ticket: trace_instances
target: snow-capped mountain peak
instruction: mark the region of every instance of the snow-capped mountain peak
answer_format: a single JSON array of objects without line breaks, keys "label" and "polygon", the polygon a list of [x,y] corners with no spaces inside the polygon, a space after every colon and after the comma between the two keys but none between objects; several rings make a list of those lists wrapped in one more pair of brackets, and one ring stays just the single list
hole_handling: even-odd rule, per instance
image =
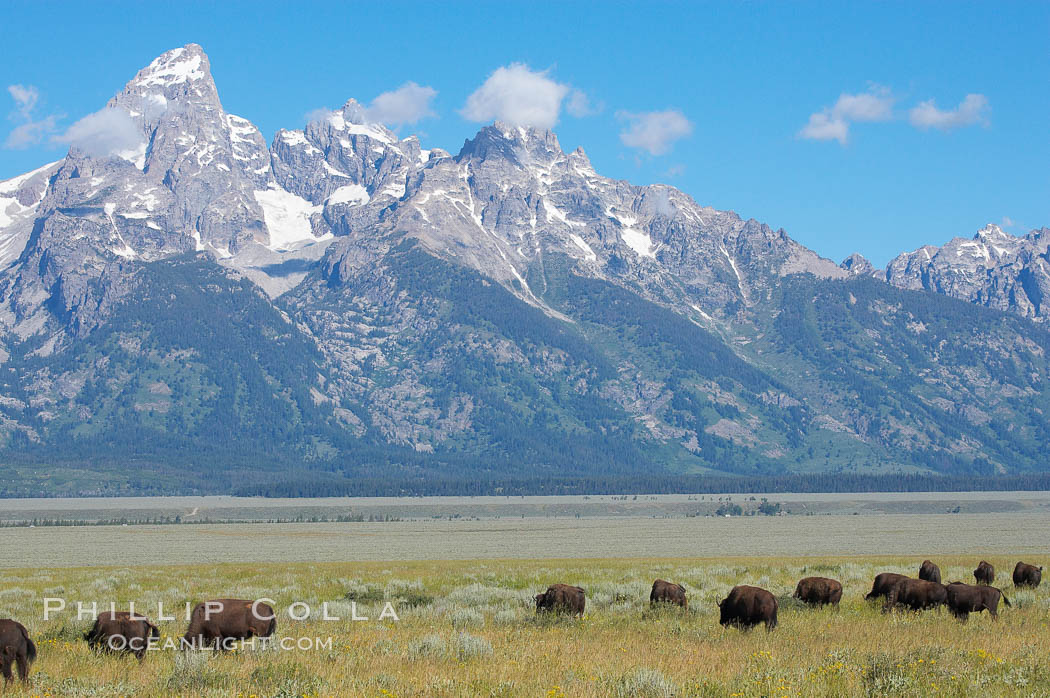
[{"label": "snow-capped mountain peak", "polygon": [[136,75],[131,84],[139,88],[163,87],[204,80],[210,77],[210,65],[207,57],[200,45],[191,43],[183,47],[171,50],[158,57]]},{"label": "snow-capped mountain peak", "polygon": [[1044,300],[1050,292],[1050,236],[1045,229],[1020,237],[1009,234],[998,225],[990,223],[971,237],[956,237],[940,247],[927,245],[909,253],[903,253],[891,261],[884,272],[873,272],[876,277],[903,288],[930,290],[1003,310],[1009,310],[1034,319],[1043,319],[1050,309]]}]

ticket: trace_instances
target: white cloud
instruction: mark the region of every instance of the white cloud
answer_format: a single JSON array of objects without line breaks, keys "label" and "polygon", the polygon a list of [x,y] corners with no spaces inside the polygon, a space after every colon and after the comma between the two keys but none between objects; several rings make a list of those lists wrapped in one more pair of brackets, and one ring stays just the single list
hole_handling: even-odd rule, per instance
[{"label": "white cloud", "polygon": [[428,86],[421,86],[414,82],[407,82],[396,90],[385,92],[376,97],[366,111],[367,117],[371,121],[392,125],[414,124],[425,118],[435,116],[430,106],[431,101],[437,94],[436,90]]},{"label": "white cloud", "polygon": [[39,99],[39,90],[34,86],[24,86],[20,84],[8,85],[8,91],[16,103],[16,107],[18,112],[23,118],[28,120]]},{"label": "white cloud", "polygon": [[589,96],[582,90],[574,88],[570,92],[565,105],[567,112],[574,117],[581,118],[593,115],[602,111],[603,105],[599,104],[593,104],[590,100]]},{"label": "white cloud", "polygon": [[8,91],[15,103],[15,109],[9,114],[8,118],[17,124],[8,135],[4,142],[4,147],[10,149],[23,149],[39,143],[46,135],[54,130],[61,115],[50,115],[40,119],[36,119],[33,113],[39,101],[39,90],[34,86],[27,86],[19,84],[8,85]]},{"label": "white cloud", "polygon": [[669,110],[640,113],[619,112],[617,116],[630,122],[628,128],[620,133],[620,140],[629,147],[641,149],[652,155],[661,155],[669,152],[674,143],[692,133],[693,125],[679,109],[667,109]]},{"label": "white cloud", "polygon": [[479,122],[498,120],[512,125],[551,128],[557,123],[563,101],[571,88],[549,78],[546,71],[534,71],[524,64],[515,63],[495,70],[478,89],[470,95],[460,113],[469,120]]},{"label": "white cloud", "polygon": [[308,112],[303,116],[307,124],[324,121],[335,115],[341,115],[341,111],[332,109],[325,107],[321,107]]},{"label": "white cloud", "polygon": [[910,110],[909,117],[911,124],[917,128],[924,129],[935,128],[946,130],[976,124],[988,125],[988,120],[986,114],[988,107],[988,100],[983,94],[968,94],[960,104],[954,109],[944,110],[937,108],[933,99],[925,101]]},{"label": "white cloud", "polygon": [[854,122],[873,122],[886,121],[892,118],[892,109],[895,99],[888,88],[873,84],[866,93],[850,94],[842,93],[833,106],[811,114],[808,122],[799,132],[799,137],[814,140],[835,140],[844,145],[848,140],[850,124]]},{"label": "white cloud", "polygon": [[52,142],[70,144],[93,156],[108,156],[132,150],[143,145],[144,137],[140,128],[124,109],[108,107],[84,117],[73,124],[63,133],[52,137]]},{"label": "white cloud", "polygon": [[842,93],[831,110],[832,117],[855,122],[875,122],[889,120],[892,116],[892,108],[895,101],[888,88],[876,85],[872,85],[867,93],[851,94]]},{"label": "white cloud", "polygon": [[807,124],[799,132],[800,137],[813,140],[837,140],[843,145],[847,142],[849,126],[844,119],[834,117],[827,111],[812,114]]},{"label": "white cloud", "polygon": [[4,147],[10,149],[23,149],[39,143],[43,137],[55,129],[57,117],[53,115],[37,121],[29,121],[15,127],[8,135],[4,143]]}]

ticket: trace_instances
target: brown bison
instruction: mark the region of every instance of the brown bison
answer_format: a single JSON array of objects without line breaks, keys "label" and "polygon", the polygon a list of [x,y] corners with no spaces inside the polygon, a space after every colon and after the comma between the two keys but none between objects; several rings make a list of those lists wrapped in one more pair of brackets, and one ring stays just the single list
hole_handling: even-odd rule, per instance
[{"label": "brown bison", "polygon": [[36,659],[37,653],[36,646],[30,638],[25,627],[16,621],[9,619],[0,619],[0,673],[5,678],[5,683],[13,682],[12,664],[17,664],[19,678],[24,682],[28,682],[30,664]]},{"label": "brown bison", "polygon": [[555,584],[548,587],[545,593],[535,595],[536,608],[537,612],[569,613],[574,616],[582,616],[585,609],[585,590],[580,587],[561,584]]},{"label": "brown bison", "polygon": [[918,578],[925,581],[934,582],[940,584],[941,582],[941,575],[939,567],[930,560],[924,560],[920,567]]},{"label": "brown bison", "polygon": [[875,577],[871,591],[865,597],[866,601],[877,598],[887,596],[896,584],[900,581],[909,578],[905,575],[895,573],[885,572],[879,574]]},{"label": "brown bison", "polygon": [[991,585],[994,581],[995,577],[995,571],[994,566],[987,562],[982,560],[974,571],[973,574],[977,584]]},{"label": "brown bison", "polygon": [[684,609],[688,609],[688,603],[685,590],[682,585],[665,581],[658,578],[653,584],[650,596],[650,605],[653,606],[661,602],[680,606]]},{"label": "brown bison", "polygon": [[110,611],[98,615],[91,630],[83,636],[88,641],[89,647],[97,651],[108,651],[134,654],[139,660],[143,660],[152,640],[160,637],[159,629],[145,616],[125,611]]},{"label": "brown bison", "polygon": [[1041,581],[1041,573],[1043,568],[1021,562],[1018,562],[1013,572],[1013,581],[1015,586],[1022,587],[1038,587]]},{"label": "brown bison", "polygon": [[799,581],[793,596],[794,598],[811,605],[823,605],[828,604],[837,605],[841,599],[843,589],[841,583],[836,580],[822,577],[808,577]]},{"label": "brown bison", "polygon": [[993,619],[997,619],[997,608],[1000,597],[1007,606],[1011,606],[1010,602],[1000,590],[994,587],[982,585],[976,586],[957,582],[953,582],[947,586],[947,606],[954,616],[964,622],[968,619],[968,614],[972,612],[977,613],[983,610],[987,609]]},{"label": "brown bison", "polygon": [[191,612],[190,622],[183,639],[183,647],[198,649],[213,644],[216,650],[228,650],[233,648],[234,641],[256,637],[265,638],[272,636],[276,628],[276,615],[271,606],[263,602],[239,599],[220,599],[198,603]]},{"label": "brown bison", "polygon": [[749,630],[760,623],[765,623],[767,632],[773,630],[777,625],[777,617],[778,605],[776,598],[769,591],[752,586],[740,585],[732,589],[726,599],[718,602],[720,610],[720,624],[724,626],[735,626],[745,630]]},{"label": "brown bison", "polygon": [[945,603],[947,599],[947,591],[945,586],[940,583],[917,579],[906,578],[897,582],[886,596],[884,611],[888,611],[899,604],[916,611],[934,608]]}]

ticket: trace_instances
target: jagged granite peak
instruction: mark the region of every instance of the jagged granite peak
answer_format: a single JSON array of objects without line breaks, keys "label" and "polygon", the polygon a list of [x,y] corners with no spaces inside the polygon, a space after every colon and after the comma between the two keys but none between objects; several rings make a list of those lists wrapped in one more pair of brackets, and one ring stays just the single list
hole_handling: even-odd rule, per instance
[{"label": "jagged granite peak", "polygon": [[1001,310],[1008,311],[1039,321],[1045,320],[1050,311],[1046,301],[1050,288],[1050,229],[1034,230],[1022,237],[1011,235],[996,224],[988,224],[971,238],[956,237],[940,247],[926,245],[912,252],[902,254],[892,260],[884,271],[872,272],[875,276],[901,288],[928,290]]},{"label": "jagged granite peak", "polygon": [[876,270],[873,265],[864,257],[858,253],[853,253],[841,261],[840,266],[852,275],[869,275]]},{"label": "jagged granite peak", "polygon": [[467,139],[456,159],[461,161],[468,158],[484,160],[494,156],[507,158],[516,161],[523,166],[538,163],[548,163],[565,156],[554,132],[548,129],[510,125],[496,120],[492,125],[483,127],[473,139]]},{"label": "jagged granite peak", "polygon": [[[254,245],[271,246],[281,215],[271,216],[256,194],[276,189],[264,140],[254,124],[223,111],[206,56],[199,46],[192,44],[165,53],[136,75],[102,110],[90,116],[95,135],[74,143],[65,159],[59,164],[34,212],[36,222],[32,235],[14,239],[24,239],[17,266],[0,287],[5,323],[20,333],[43,331],[39,311],[48,298],[57,314],[83,332],[97,325],[108,302],[102,298],[124,289],[119,270],[131,270],[130,263],[147,263],[186,252],[206,251],[220,258],[230,258]],[[110,281],[105,284],[96,283],[102,274]]]},{"label": "jagged granite peak", "polygon": [[[271,147],[274,173],[278,183],[287,190],[315,204],[348,207],[363,206],[376,198],[385,200],[384,206],[403,195],[405,180],[410,173],[426,162],[430,153],[422,150],[417,137],[401,139],[384,125],[369,121],[365,110],[355,100],[349,99],[341,110],[319,113],[301,130],[278,130]],[[338,229],[340,224],[332,219],[328,224]]]},{"label": "jagged granite peak", "polygon": [[642,290],[649,297],[699,319],[722,316],[763,297],[779,276],[803,271],[834,278],[847,276],[847,272],[791,240],[782,230],[775,231],[755,221],[742,221],[736,214],[703,207],[678,190],[665,185],[638,186],[598,175],[581,148],[566,155],[552,131],[496,123],[482,128],[454,158],[432,159],[409,176],[404,197],[393,209],[384,209],[375,229],[350,231],[330,249],[325,268],[343,282],[366,268],[405,235],[421,241],[429,250],[479,271],[501,283],[526,302],[545,307],[540,294],[527,280],[541,269],[550,252],[573,259],[582,272],[597,278],[609,278]]}]

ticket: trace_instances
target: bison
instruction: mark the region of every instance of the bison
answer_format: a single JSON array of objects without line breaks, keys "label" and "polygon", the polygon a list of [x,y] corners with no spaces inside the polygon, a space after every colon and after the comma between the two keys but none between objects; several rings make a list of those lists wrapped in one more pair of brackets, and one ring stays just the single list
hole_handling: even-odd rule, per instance
[{"label": "bison", "polygon": [[974,571],[973,573],[975,580],[978,585],[990,585],[994,582],[995,576],[995,571],[994,566],[987,562],[982,560]]},{"label": "bison", "polygon": [[981,585],[970,585],[958,582],[953,582],[946,587],[947,593],[947,605],[950,611],[955,617],[964,622],[968,619],[968,614],[972,612],[977,613],[983,610],[987,609],[992,618],[997,620],[997,608],[1000,597],[1007,606],[1011,606],[1010,602],[1000,590],[994,587]]},{"label": "bison", "polygon": [[231,650],[233,641],[255,637],[267,638],[273,634],[276,628],[276,616],[271,606],[263,602],[239,599],[221,599],[198,603],[191,612],[190,622],[183,639],[183,647],[200,648],[213,644],[216,650]]},{"label": "bison", "polygon": [[822,577],[808,577],[799,581],[793,596],[794,598],[811,605],[823,605],[828,604],[837,605],[841,599],[843,589],[841,583],[836,580]]},{"label": "bison", "polygon": [[897,605],[903,605],[915,611],[929,609],[944,604],[947,599],[947,591],[945,586],[940,583],[917,579],[905,578],[897,582],[886,596],[884,611],[888,611]]},{"label": "bison", "polygon": [[555,584],[548,587],[545,593],[535,595],[536,608],[537,612],[563,612],[582,617],[585,609],[585,590],[580,587],[561,584]]},{"label": "bison", "polygon": [[877,598],[887,596],[894,586],[900,581],[909,578],[905,575],[889,572],[885,572],[879,574],[875,577],[871,591],[865,597],[866,601]]},{"label": "bison", "polygon": [[145,616],[126,611],[110,611],[98,615],[91,630],[83,636],[90,647],[97,651],[113,651],[134,654],[140,661],[144,658],[152,640],[161,637],[158,628]]},{"label": "bison", "polygon": [[930,560],[924,560],[920,567],[918,578],[922,580],[941,584],[941,575],[939,567]]},{"label": "bison", "polygon": [[17,663],[19,678],[24,682],[28,682],[30,664],[36,659],[37,653],[36,647],[24,626],[12,619],[0,619],[0,672],[7,683],[13,682],[12,664]]},{"label": "bison", "polygon": [[745,630],[749,630],[760,623],[764,623],[767,631],[773,630],[777,625],[777,617],[778,605],[776,598],[769,591],[752,586],[740,585],[732,589],[726,599],[718,602],[720,610],[720,625],[725,626],[735,626]]},{"label": "bison", "polygon": [[1013,581],[1015,586],[1020,587],[1038,587],[1041,581],[1041,573],[1043,568],[1021,562],[1018,562],[1013,572]]},{"label": "bison", "polygon": [[680,606],[684,609],[688,609],[688,603],[685,590],[682,585],[665,581],[661,579],[657,579],[653,584],[650,596],[650,605],[653,606],[661,602]]}]

